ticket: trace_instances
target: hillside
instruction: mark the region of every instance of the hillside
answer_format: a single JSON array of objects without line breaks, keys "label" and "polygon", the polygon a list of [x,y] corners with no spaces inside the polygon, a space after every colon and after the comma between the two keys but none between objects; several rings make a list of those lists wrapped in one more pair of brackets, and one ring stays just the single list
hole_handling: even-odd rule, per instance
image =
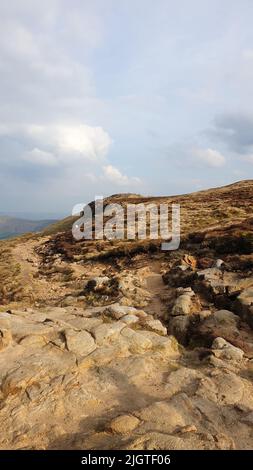
[{"label": "hillside", "polygon": [[[120,194],[111,196],[104,199],[104,205],[116,203],[125,207],[127,203],[138,204],[144,203],[146,205],[153,203],[161,204],[164,203],[172,204],[173,203],[181,205],[181,217],[183,224],[183,233],[188,233],[192,230],[206,228],[212,225],[243,220],[247,215],[253,213],[253,180],[247,180],[228,185],[223,187],[200,191],[194,193],[176,196],[145,197],[140,195],[132,194]],[[78,218],[70,216],[56,223],[51,225],[44,230],[44,233],[51,235],[59,232],[71,230],[72,224]],[[94,207],[94,202],[90,202],[91,207]]]},{"label": "hillside", "polygon": [[120,202],[124,206],[130,201],[148,203],[155,201],[181,203],[182,239],[178,251],[161,252],[161,240],[74,240],[71,231],[73,218],[63,219],[39,234],[30,234],[0,242],[0,423],[5,430],[0,439],[1,449],[186,449],[252,449],[253,382],[253,180],[186,195],[155,198],[136,195],[113,195],[104,202]]},{"label": "hillside", "polygon": [[46,226],[50,225],[56,221],[50,220],[44,220],[36,221],[28,220],[20,218],[16,218],[7,216],[0,216],[0,239],[10,238],[27,232],[38,232],[45,228]]},{"label": "hillside", "polygon": [[[183,239],[193,232],[204,231],[212,228],[225,226],[243,221],[247,218],[253,216],[253,180],[248,180],[222,187],[179,196],[145,197],[138,195],[115,195],[104,199],[104,206],[115,203],[119,204],[125,209],[128,204],[145,204],[146,206],[153,203],[159,204],[166,203],[171,207],[171,203],[180,204],[181,232],[181,238]],[[76,243],[73,239],[71,232],[72,226],[74,222],[79,217],[68,217],[60,221],[51,225],[44,230],[44,235],[52,237],[50,242],[50,246],[56,246],[56,250],[66,254],[66,256],[72,259],[76,252],[77,259],[86,258],[96,258],[96,255],[100,259],[116,255],[116,257],[138,251],[146,251],[150,249],[160,249],[161,240],[115,240],[117,241],[99,240],[95,242],[86,240]],[[90,206],[94,211],[94,202],[90,202]]]}]

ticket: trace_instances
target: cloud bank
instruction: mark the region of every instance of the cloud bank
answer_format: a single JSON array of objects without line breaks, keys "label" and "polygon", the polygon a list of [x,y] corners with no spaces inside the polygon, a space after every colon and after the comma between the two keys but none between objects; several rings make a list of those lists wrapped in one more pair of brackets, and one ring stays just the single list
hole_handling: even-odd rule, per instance
[{"label": "cloud bank", "polygon": [[252,2],[231,0],[207,2],[200,0],[171,2],[146,0],[119,2],[115,0],[86,2],[74,0],[70,3],[66,0],[22,0],[0,3],[0,199],[4,210],[21,211],[38,210],[69,211],[76,201],[94,199],[94,193],[108,195],[119,190],[158,194],[182,193],[204,187],[223,185],[239,178],[252,178],[253,132],[252,96],[253,78],[253,57]]}]

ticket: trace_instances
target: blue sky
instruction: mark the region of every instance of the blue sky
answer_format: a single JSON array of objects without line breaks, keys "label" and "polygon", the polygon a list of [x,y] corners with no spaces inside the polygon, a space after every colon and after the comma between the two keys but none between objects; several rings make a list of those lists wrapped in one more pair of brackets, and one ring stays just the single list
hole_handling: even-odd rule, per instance
[{"label": "blue sky", "polygon": [[156,0],[92,0],[44,0],[13,0],[9,2],[1,0],[0,5],[0,181],[1,211],[70,212],[73,204],[90,201],[96,194],[105,195],[120,192],[136,192],[146,194],[178,194],[230,183],[237,180],[253,178],[253,2],[249,0],[186,0]]}]

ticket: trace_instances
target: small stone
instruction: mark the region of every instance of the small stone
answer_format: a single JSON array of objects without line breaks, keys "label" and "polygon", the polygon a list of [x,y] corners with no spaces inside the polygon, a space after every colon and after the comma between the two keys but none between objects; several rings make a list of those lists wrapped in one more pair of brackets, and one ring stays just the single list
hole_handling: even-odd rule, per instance
[{"label": "small stone", "polygon": [[132,315],[128,314],[130,315],[125,315],[125,316],[121,318],[121,321],[129,325],[136,323],[140,320],[139,319],[136,315]]},{"label": "small stone", "polygon": [[165,335],[167,334],[167,329],[162,324],[159,320],[152,319],[148,319],[145,321],[145,325],[146,325],[153,331],[160,334]]},{"label": "small stone", "polygon": [[185,426],[180,429],[180,433],[184,433],[197,432],[197,429],[195,425],[189,425]]},{"label": "small stone", "polygon": [[139,425],[140,421],[139,419],[131,415],[121,415],[111,421],[109,428],[111,431],[120,434],[126,434],[132,431]]}]

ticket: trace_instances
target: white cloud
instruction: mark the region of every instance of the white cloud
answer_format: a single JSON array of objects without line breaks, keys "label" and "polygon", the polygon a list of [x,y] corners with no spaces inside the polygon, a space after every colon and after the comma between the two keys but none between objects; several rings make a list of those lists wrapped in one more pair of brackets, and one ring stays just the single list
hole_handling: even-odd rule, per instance
[{"label": "white cloud", "polygon": [[[73,16],[77,15],[79,9],[73,5],[70,12],[65,13],[65,7],[56,0],[45,0],[43,9],[38,2],[23,0],[21,9],[18,0],[13,0],[12,5],[3,7],[0,1],[0,75],[1,79],[0,96],[1,104],[0,119],[18,119],[33,122],[38,114],[45,119],[55,119],[57,115],[71,117],[78,114],[77,106],[71,105],[72,100],[80,100],[84,101],[96,95],[92,70],[89,63],[82,59],[86,58],[87,51],[96,46],[100,39],[100,24],[86,5],[81,8],[83,16],[79,10],[79,24],[83,23],[83,28],[85,32],[81,38],[74,34],[74,29],[78,30],[77,21]],[[62,19],[59,24],[59,14]],[[81,119],[85,119],[82,114]]]},{"label": "white cloud", "polygon": [[54,133],[56,144],[60,151],[64,153],[74,153],[79,154],[86,158],[94,160],[106,156],[112,141],[108,134],[100,127],[93,127],[85,125],[81,125],[77,126],[63,126],[54,128]]},{"label": "white cloud", "polygon": [[219,152],[216,150],[209,148],[205,149],[201,148],[197,148],[193,150],[193,155],[198,161],[211,167],[221,167],[225,164],[226,160],[224,156]]},{"label": "white cloud", "polygon": [[103,167],[104,174],[103,178],[116,184],[117,185],[123,186],[135,184],[140,184],[141,180],[137,177],[128,177],[127,175],[123,175],[120,171],[120,170],[115,167],[111,165],[108,165]]},{"label": "white cloud", "polygon": [[81,124],[72,125],[58,124],[50,124],[46,125],[20,125],[0,126],[0,133],[3,135],[13,136],[18,139],[27,141],[25,145],[32,148],[25,153],[24,158],[32,163],[50,165],[58,163],[67,164],[79,159],[85,161],[89,160],[94,162],[102,160],[107,154],[112,143],[112,140],[107,132],[101,127],[94,127]]},{"label": "white cloud", "polygon": [[[70,4],[65,0],[13,0],[0,3],[0,124],[1,200],[11,199],[13,206],[26,204],[26,208],[37,203],[67,207],[66,194],[75,200],[92,199],[96,187],[104,194],[139,183],[137,179],[125,174],[127,167],[147,181],[147,187],[142,186],[148,193],[185,192],[196,184],[192,179],[201,180],[206,187],[224,177],[232,177],[233,163],[248,169],[244,156],[251,154],[252,125],[244,122],[233,127],[221,127],[218,140],[203,134],[200,129],[209,127],[209,122],[216,113],[231,109],[251,113],[251,98],[253,73],[252,24],[253,2],[245,2],[244,6],[224,0],[224,12],[229,7],[230,14],[221,22],[220,1],[214,0],[214,7],[206,8],[203,1],[185,2],[186,15],[182,15],[180,3],[158,0],[158,9],[151,0],[139,0],[137,8],[133,2],[119,2],[115,0],[84,2],[77,0]],[[110,134],[115,140],[112,157],[108,158],[111,142]],[[224,151],[231,165],[224,166],[224,157],[216,150]],[[151,128],[156,140],[147,132]],[[191,15],[195,18],[193,22],[187,21]],[[195,146],[198,153],[191,153]]]},{"label": "white cloud", "polygon": [[30,151],[25,153],[23,156],[23,160],[24,160],[37,165],[48,166],[56,166],[58,163],[57,158],[52,153],[43,151],[38,148],[34,148],[34,149]]}]

